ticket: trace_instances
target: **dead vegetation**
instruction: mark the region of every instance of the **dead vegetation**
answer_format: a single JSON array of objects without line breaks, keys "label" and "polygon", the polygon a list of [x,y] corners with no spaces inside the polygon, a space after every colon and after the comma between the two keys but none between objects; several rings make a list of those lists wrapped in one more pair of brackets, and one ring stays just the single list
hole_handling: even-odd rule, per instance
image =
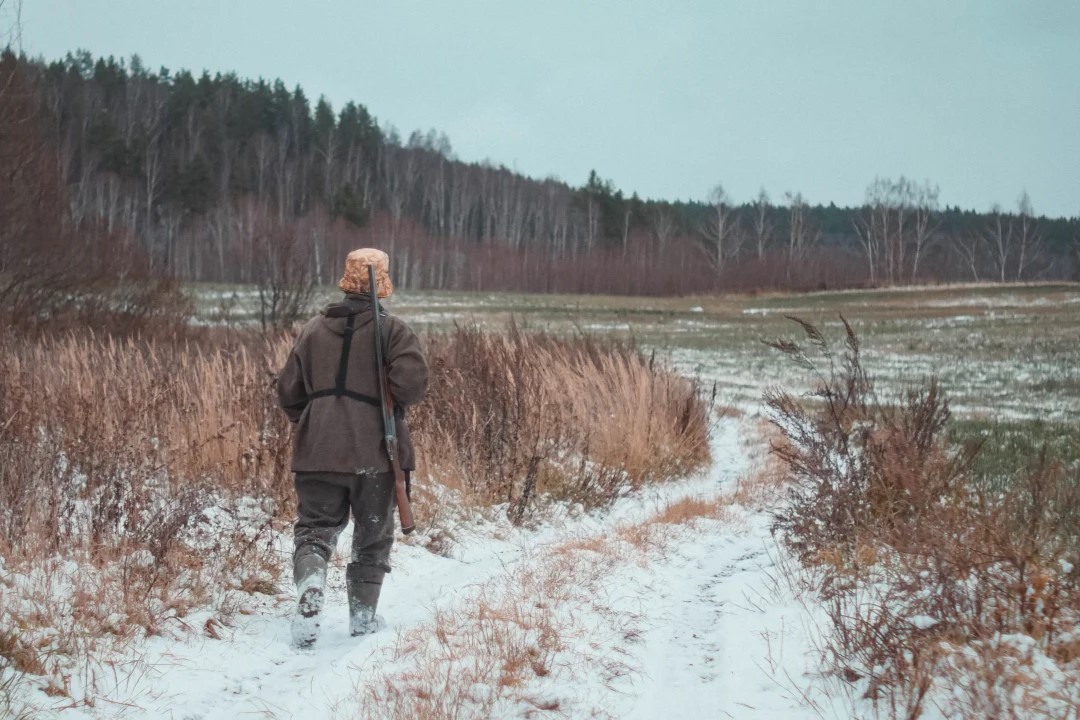
[{"label": "dead vegetation", "polygon": [[711,404],[697,385],[628,346],[581,335],[566,339],[524,331],[513,325],[504,333],[487,333],[476,327],[457,327],[450,333],[429,335],[425,343],[432,375],[428,399],[411,414],[410,421],[423,463],[422,474],[461,494],[468,506],[505,505],[514,522],[526,521],[543,503],[558,499],[596,508],[641,485],[689,475],[709,462],[708,438]]},{"label": "dead vegetation", "polygon": [[[6,333],[0,364],[0,611],[0,666],[32,675],[48,675],[49,693],[72,693],[70,674],[75,665],[87,672],[75,685],[90,698],[96,687],[91,660],[142,636],[173,633],[216,634],[232,613],[249,611],[249,597],[277,593],[282,560],[274,541],[291,518],[290,427],[276,404],[273,380],[292,338],[216,331],[120,339],[87,331],[63,333]],[[708,462],[709,405],[697,386],[628,347],[579,338],[563,339],[511,329],[505,335],[461,327],[452,333],[426,337],[433,373],[430,397],[410,417],[421,465],[416,489],[423,536],[432,550],[444,550],[453,539],[444,521],[481,512],[506,514],[514,522],[530,521],[556,500],[595,508],[638,486],[688,474]],[[211,618],[191,625],[191,612],[208,609]],[[598,398],[591,406],[580,395]]]},{"label": "dead vegetation", "polygon": [[1006,485],[984,483],[971,471],[980,446],[953,447],[944,439],[951,412],[933,378],[889,401],[878,397],[861,363],[859,341],[848,323],[843,351],[837,354],[815,326],[801,322],[807,344],[780,341],[772,344],[816,377],[815,387],[805,399],[774,389],[765,395],[771,417],[787,442],[774,448],[791,481],[789,494],[775,517],[775,530],[806,566],[829,613],[825,655],[835,674],[854,686],[885,717],[918,718],[932,705],[950,717],[1075,717],[1075,690],[1080,684],[1080,663],[1076,651],[1080,620],[1080,467],[1069,467],[1042,452]]},{"label": "dead vegetation", "polygon": [[55,153],[40,125],[41,102],[32,81],[12,53],[0,53],[0,282],[0,322],[24,328],[77,326],[92,323],[122,334],[148,325],[177,327],[184,322],[191,308],[175,280],[155,275],[142,248],[129,231],[92,215],[72,212],[70,194]]}]

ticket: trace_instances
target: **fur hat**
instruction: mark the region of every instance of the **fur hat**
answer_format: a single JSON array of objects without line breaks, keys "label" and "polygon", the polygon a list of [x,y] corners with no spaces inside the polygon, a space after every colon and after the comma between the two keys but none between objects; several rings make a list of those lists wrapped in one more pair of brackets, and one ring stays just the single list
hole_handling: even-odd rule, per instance
[{"label": "fur hat", "polygon": [[372,248],[362,248],[349,253],[346,258],[344,274],[338,285],[340,289],[347,293],[362,295],[369,295],[369,282],[368,265],[374,265],[376,274],[377,296],[382,299],[388,297],[394,292],[389,272],[389,257],[385,252]]}]

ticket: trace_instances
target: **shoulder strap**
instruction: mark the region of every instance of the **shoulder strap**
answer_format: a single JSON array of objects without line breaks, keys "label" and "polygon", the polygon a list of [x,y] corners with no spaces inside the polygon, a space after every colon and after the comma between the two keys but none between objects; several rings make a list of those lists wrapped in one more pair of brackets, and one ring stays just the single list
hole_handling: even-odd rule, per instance
[{"label": "shoulder strap", "polygon": [[337,396],[343,395],[345,391],[348,368],[348,364],[354,330],[355,314],[349,314],[346,321],[343,338],[338,370],[335,383],[335,391]]},{"label": "shoulder strap", "polygon": [[346,320],[338,369],[334,387],[314,392],[306,397],[309,401],[317,398],[330,396],[345,397],[377,406],[381,404],[379,400],[370,396],[347,390],[346,385],[349,359],[354,329],[355,314],[349,314]]}]

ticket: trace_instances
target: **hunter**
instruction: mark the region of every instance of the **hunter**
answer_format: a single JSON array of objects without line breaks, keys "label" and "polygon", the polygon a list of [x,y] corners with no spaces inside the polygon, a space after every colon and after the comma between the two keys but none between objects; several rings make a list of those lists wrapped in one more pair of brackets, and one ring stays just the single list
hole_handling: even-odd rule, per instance
[{"label": "hunter", "polygon": [[[341,302],[331,304],[304,325],[277,379],[279,403],[295,427],[292,465],[298,502],[293,569],[298,598],[291,634],[296,647],[309,648],[318,636],[328,563],[351,512],[354,524],[350,561],[345,570],[351,635],[366,635],[377,630],[376,610],[384,575],[390,571],[389,557],[394,535],[395,479],[386,449],[382,401],[388,391],[398,434],[398,458],[407,486],[416,463],[404,409],[424,399],[429,371],[416,335],[403,321],[388,313],[370,292],[369,265],[374,267],[378,299],[388,298],[393,292],[387,254],[377,249],[359,249],[348,254],[339,287],[346,293]],[[381,389],[374,342],[376,324],[381,326],[386,383]]]}]

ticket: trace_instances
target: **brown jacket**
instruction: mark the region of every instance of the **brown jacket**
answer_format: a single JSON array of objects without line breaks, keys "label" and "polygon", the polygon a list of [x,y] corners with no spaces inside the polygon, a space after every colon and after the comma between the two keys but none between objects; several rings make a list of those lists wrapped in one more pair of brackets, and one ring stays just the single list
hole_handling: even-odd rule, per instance
[{"label": "brown jacket", "polygon": [[[373,340],[374,328],[370,298],[349,294],[342,303],[330,305],[304,326],[277,380],[279,402],[291,421],[296,424],[292,468],[293,472],[387,472],[390,468],[385,448],[382,415],[378,400],[378,378]],[[391,393],[396,404],[398,441],[401,466],[407,471],[415,468],[414,451],[403,409],[422,400],[427,389],[428,369],[416,336],[404,322],[382,310],[380,318],[384,340],[384,356]],[[335,395],[347,320],[350,313],[353,317],[353,331],[343,389],[352,395]],[[320,397],[308,397],[320,391],[328,391]]]}]

